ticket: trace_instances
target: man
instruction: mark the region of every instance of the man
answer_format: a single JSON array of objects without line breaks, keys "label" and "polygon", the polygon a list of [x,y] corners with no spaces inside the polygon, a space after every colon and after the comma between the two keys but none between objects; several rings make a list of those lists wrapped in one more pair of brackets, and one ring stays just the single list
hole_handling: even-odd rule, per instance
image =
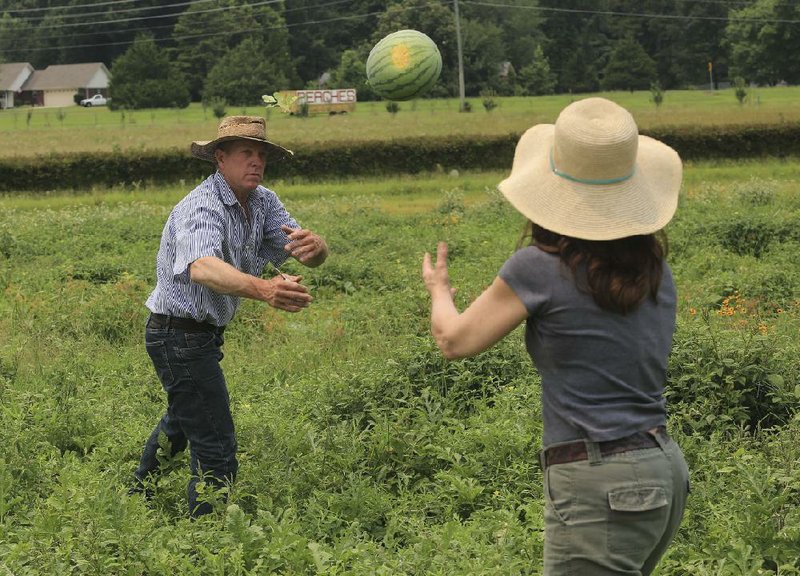
[{"label": "man", "polygon": [[236,440],[225,379],[220,365],[224,329],[232,319],[242,297],[251,298],[289,312],[299,312],[310,304],[312,297],[300,282],[302,277],[283,274],[267,279],[260,277],[268,261],[278,268],[290,255],[306,266],[316,267],[325,261],[329,251],[323,238],[309,230],[300,228],[273,192],[260,185],[267,162],[291,156],[292,152],[268,140],[263,117],[233,116],[222,119],[216,140],[192,143],[192,156],[215,163],[217,170],[177,204],[166,221],[157,258],[157,285],[145,303],[151,312],[146,329],[146,348],[168,397],[168,408],[148,439],[135,474],[134,493],[147,491],[147,482],[155,479],[159,466],[158,449],[166,439],[170,458],[189,446],[192,477],[188,487],[189,511],[195,517],[212,511],[211,504],[198,496],[198,482],[217,489],[231,485],[238,469]]}]

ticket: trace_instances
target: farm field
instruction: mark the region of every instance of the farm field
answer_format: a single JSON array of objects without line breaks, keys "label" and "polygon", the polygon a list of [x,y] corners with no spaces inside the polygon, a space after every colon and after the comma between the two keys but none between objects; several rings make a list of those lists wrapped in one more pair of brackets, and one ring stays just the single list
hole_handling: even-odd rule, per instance
[{"label": "farm field", "polygon": [[[143,348],[144,301],[154,281],[154,260],[164,219],[185,188],[119,188],[101,193],[0,196],[0,514],[0,573],[16,574],[540,574],[542,550],[542,480],[537,455],[542,437],[538,377],[524,351],[521,329],[493,349],[473,359],[447,362],[437,352],[428,330],[428,299],[419,276],[421,257],[441,239],[450,243],[452,281],[461,307],[487,286],[515,246],[523,221],[494,189],[501,172],[316,183],[278,182],[272,186],[301,223],[326,235],[333,255],[314,271],[287,262],[286,272],[302,272],[316,299],[311,308],[293,316],[247,300],[225,336],[225,367],[239,440],[241,469],[229,503],[196,522],[188,521],[185,506],[186,456],[177,457],[150,502],[125,493],[143,443],[166,401]],[[800,162],[688,164],[678,215],[668,228],[671,262],[679,292],[679,312],[668,383],[671,433],[682,444],[693,475],[689,509],[676,542],[659,568],[658,575],[800,575],[800,226]]]},{"label": "farm field", "polygon": [[[516,134],[537,123],[554,121],[561,109],[571,101],[590,95],[557,96],[493,98],[499,106],[487,114],[480,98],[467,99],[473,109],[470,114],[458,113],[458,100],[422,100],[400,103],[400,110],[395,116],[387,113],[384,102],[361,102],[352,114],[331,116],[321,115],[305,118],[290,116],[260,106],[247,108],[228,107],[227,114],[268,114],[269,137],[290,147],[298,148],[308,143],[359,140],[382,140],[403,137],[457,134],[466,136]],[[0,157],[20,157],[72,152],[180,148],[188,148],[189,141],[213,137],[218,122],[210,109],[196,103],[185,109],[166,109],[131,111],[112,111],[106,108],[22,108],[0,111]],[[641,130],[667,126],[703,126],[737,124],[771,124],[800,121],[800,87],[752,88],[745,104],[739,105],[732,88],[716,91],[690,90],[665,92],[663,104],[657,108],[652,102],[650,92],[617,92],[600,94],[628,108],[634,115]]]}]

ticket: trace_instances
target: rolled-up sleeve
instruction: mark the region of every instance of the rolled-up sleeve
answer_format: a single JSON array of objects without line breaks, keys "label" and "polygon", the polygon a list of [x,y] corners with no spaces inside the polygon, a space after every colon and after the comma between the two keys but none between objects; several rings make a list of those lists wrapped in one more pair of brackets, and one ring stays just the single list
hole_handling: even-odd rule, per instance
[{"label": "rolled-up sleeve", "polygon": [[173,270],[174,278],[178,281],[189,282],[189,266],[198,259],[203,257],[212,256],[222,259],[223,255],[222,245],[224,234],[224,224],[221,214],[210,207],[187,204],[174,214],[176,248]]}]

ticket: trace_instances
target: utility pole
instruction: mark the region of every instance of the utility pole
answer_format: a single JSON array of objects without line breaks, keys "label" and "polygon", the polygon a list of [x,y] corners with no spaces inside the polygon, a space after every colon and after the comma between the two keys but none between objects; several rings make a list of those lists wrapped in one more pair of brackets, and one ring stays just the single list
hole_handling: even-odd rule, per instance
[{"label": "utility pole", "polygon": [[457,40],[458,66],[459,92],[460,103],[459,107],[459,111],[462,112],[465,110],[465,87],[464,82],[463,59],[462,42],[461,35],[459,9],[458,0],[454,0],[455,21]]}]

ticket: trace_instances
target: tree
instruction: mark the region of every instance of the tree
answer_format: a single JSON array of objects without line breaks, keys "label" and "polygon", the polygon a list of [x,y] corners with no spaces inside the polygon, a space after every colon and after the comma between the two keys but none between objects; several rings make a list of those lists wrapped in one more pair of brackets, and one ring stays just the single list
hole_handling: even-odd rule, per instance
[{"label": "tree", "polygon": [[541,46],[537,45],[533,53],[533,60],[521,69],[517,79],[518,83],[522,89],[524,95],[544,95],[553,93],[556,85],[556,79],[550,68],[548,60]]},{"label": "tree", "polygon": [[605,90],[640,90],[649,89],[650,85],[656,80],[656,64],[648,55],[639,43],[633,37],[629,36],[618,41],[611,53],[609,60],[604,69],[604,75],[600,86]]},{"label": "tree", "polygon": [[772,0],[757,0],[752,4],[739,10],[732,10],[726,30],[726,37],[731,47],[731,75],[740,76],[757,83],[774,85],[782,80],[791,83],[800,83],[800,63],[793,55],[800,51],[800,30],[794,22],[800,19],[800,6],[789,2],[779,3]]},{"label": "tree", "polygon": [[490,23],[497,27],[500,31],[503,50],[503,60],[511,62],[518,71],[528,63],[537,46],[541,45],[546,39],[542,29],[543,12],[536,10],[535,2],[528,0],[505,0],[499,4],[486,5],[467,3],[459,10],[464,18],[473,22]]},{"label": "tree", "polygon": [[501,68],[505,58],[501,32],[499,28],[493,24],[462,19],[464,76],[466,93],[470,95],[478,95],[481,91],[486,89],[504,92],[500,77]]},{"label": "tree", "polygon": [[209,73],[203,89],[203,101],[222,99],[231,105],[238,106],[256,105],[262,103],[262,95],[287,88],[289,83],[283,71],[276,62],[271,59],[268,51],[261,40],[253,38],[247,38],[221,58],[214,66]]},{"label": "tree", "polygon": [[[37,46],[38,36],[36,26],[29,22],[11,16],[8,12],[4,12],[0,18],[0,51],[7,61],[13,62],[22,61],[30,61],[34,67],[40,66],[48,61],[42,59],[43,54],[36,54],[34,50]],[[32,58],[35,54],[39,58]]]},{"label": "tree", "polygon": [[283,71],[284,84],[276,88],[285,89],[299,84],[292,62],[289,46],[289,36],[284,18],[270,6],[251,6],[242,0],[214,0],[194,4],[188,8],[176,23],[174,32],[175,44],[172,54],[180,69],[187,78],[192,100],[199,100],[202,96],[207,77],[216,64],[228,53],[247,39],[259,41],[264,57]]},{"label": "tree", "polygon": [[561,73],[558,78],[558,86],[564,91],[580,93],[593,92],[599,90],[599,76],[598,61],[591,46],[587,43],[583,43],[575,47],[572,53],[563,63]]},{"label": "tree", "polygon": [[[599,89],[599,74],[607,60],[609,30],[608,17],[602,14],[595,14],[597,5],[596,0],[539,0],[539,5],[553,9],[547,12],[542,27],[547,39],[543,46],[551,67],[558,79],[556,91],[561,92],[593,92]],[[574,10],[577,12],[565,12],[560,10]]]},{"label": "tree", "polygon": [[348,50],[360,50],[359,46],[363,43],[368,44],[372,34],[376,27],[378,15],[374,13],[386,3],[373,0],[347,0],[328,3],[317,0],[292,0],[282,14],[291,32],[288,40],[294,66],[300,79],[300,84],[306,86],[315,82],[326,72],[331,72],[341,64],[343,53]]},{"label": "tree", "polygon": [[360,50],[345,50],[341,55],[341,59],[338,67],[334,70],[331,80],[331,86],[338,88],[356,88],[357,94],[358,101],[372,100],[377,98],[371,87],[367,82],[365,71],[366,61],[368,54],[368,48],[363,48]]},{"label": "tree", "polygon": [[[92,62],[103,62],[108,66],[132,44],[141,27],[129,24],[132,14],[127,10],[112,6],[116,2],[101,2],[89,5],[85,0],[62,0],[55,2],[44,0],[25,1],[8,0],[0,2],[0,13],[13,15],[14,26],[10,28],[0,27],[0,50],[13,53],[12,61],[29,61],[37,70],[52,64],[62,64]],[[137,18],[147,18],[159,24],[149,28],[157,43],[166,40],[171,34],[171,27],[176,19],[175,10],[164,6],[163,0],[137,0],[135,9]]]},{"label": "tree", "polygon": [[136,109],[162,107],[186,107],[190,102],[189,92],[182,75],[170,61],[165,51],[158,48],[151,35],[143,35],[138,37],[128,50],[114,61],[111,70],[112,75],[109,90],[113,96],[110,102],[112,108]]}]

